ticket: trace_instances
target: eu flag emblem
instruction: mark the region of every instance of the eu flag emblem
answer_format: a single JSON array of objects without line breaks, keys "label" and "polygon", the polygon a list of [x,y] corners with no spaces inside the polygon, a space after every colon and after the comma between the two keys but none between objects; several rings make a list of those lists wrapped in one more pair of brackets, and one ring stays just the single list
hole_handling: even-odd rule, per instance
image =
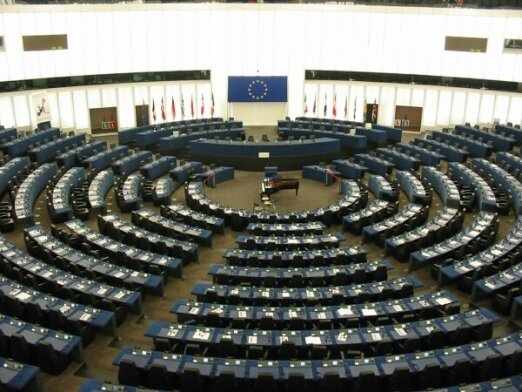
[{"label": "eu flag emblem", "polygon": [[287,102],[287,76],[276,76],[264,77],[258,76],[242,77],[230,76],[228,80],[229,81],[228,90],[228,102]]}]

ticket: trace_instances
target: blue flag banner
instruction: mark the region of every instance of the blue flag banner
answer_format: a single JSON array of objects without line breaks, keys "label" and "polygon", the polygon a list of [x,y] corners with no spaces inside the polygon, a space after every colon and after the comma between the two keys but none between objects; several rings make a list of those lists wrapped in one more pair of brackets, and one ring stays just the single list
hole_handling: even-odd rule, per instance
[{"label": "blue flag banner", "polygon": [[252,76],[243,77],[229,76],[228,79],[228,102],[287,102],[287,76],[272,76],[268,77]]}]

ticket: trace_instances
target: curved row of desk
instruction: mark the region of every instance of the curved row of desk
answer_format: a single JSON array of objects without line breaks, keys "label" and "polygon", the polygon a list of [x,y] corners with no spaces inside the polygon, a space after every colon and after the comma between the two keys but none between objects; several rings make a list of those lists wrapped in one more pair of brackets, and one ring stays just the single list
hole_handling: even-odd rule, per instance
[{"label": "curved row of desk", "polygon": [[185,390],[201,387],[207,383],[221,378],[225,372],[231,376],[227,378],[232,388],[247,387],[256,391],[276,390],[280,386],[295,391],[318,387],[339,390],[351,389],[356,391],[381,390],[390,391],[455,385],[500,376],[515,374],[521,370],[519,365],[522,335],[513,334],[502,338],[485,340],[444,349],[438,349],[398,355],[338,360],[307,360],[303,361],[273,360],[245,360],[173,354],[127,347],[120,352],[113,364],[119,366],[119,382],[139,385],[146,384],[152,369],[164,368],[168,388],[179,387]]},{"label": "curved row of desk", "polygon": [[288,141],[256,142],[231,140],[227,141],[210,139],[198,139],[190,141],[189,146],[192,158],[207,163],[214,163],[219,165],[230,166],[243,170],[262,170],[269,163],[278,167],[283,170],[295,170],[306,164],[315,163],[321,160],[330,160],[339,155],[340,143],[338,139],[322,137],[323,138]]},{"label": "curved row of desk", "polygon": [[[299,267],[312,266],[335,265],[340,265],[365,262],[368,251],[366,247],[359,245],[348,247],[309,249],[304,250],[300,249],[288,251],[282,250],[253,250],[233,248],[225,250],[223,256],[229,265],[246,266],[271,267]],[[281,224],[273,224],[277,227]]]},{"label": "curved row of desk", "polygon": [[186,324],[193,322],[201,326],[209,326],[229,328],[246,328],[266,330],[285,329],[294,332],[305,330],[331,330],[333,326],[337,328],[349,328],[367,326],[375,326],[419,320],[426,320],[458,313],[460,308],[458,300],[446,290],[418,296],[363,304],[298,307],[274,307],[244,306],[220,304],[191,302],[184,300],[177,300],[171,308],[171,313],[176,314],[179,323]]},{"label": "curved row of desk", "polygon": [[195,296],[198,302],[220,303],[233,305],[256,306],[319,306],[363,303],[369,301],[388,300],[404,298],[413,295],[414,289],[423,286],[419,280],[411,276],[392,279],[379,282],[363,283],[340,286],[306,287],[298,288],[278,288],[224,285],[208,283],[197,283],[190,294]]}]

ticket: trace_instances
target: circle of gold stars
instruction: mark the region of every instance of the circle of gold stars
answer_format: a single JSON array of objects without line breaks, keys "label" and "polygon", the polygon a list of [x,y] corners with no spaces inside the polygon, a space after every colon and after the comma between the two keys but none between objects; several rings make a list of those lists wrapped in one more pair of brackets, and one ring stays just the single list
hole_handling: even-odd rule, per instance
[{"label": "circle of gold stars", "polygon": [[265,81],[259,79],[255,79],[248,84],[248,93],[250,98],[258,101],[262,100],[267,96],[268,92],[268,86]]}]

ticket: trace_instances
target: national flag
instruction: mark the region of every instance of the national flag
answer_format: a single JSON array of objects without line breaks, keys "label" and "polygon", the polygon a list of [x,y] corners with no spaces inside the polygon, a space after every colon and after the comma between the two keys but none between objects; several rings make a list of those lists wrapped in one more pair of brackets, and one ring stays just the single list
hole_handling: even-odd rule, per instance
[{"label": "national flag", "polygon": [[327,111],[327,94],[325,93],[324,107],[323,110],[323,117],[326,117]]},{"label": "national flag", "polygon": [[347,97],[345,94],[345,98],[344,113],[344,118],[347,119],[348,115],[348,104]]},{"label": "national flag", "polygon": [[141,113],[141,121],[142,119],[141,125],[145,125],[147,121],[146,105],[145,104],[144,100],[142,100]]},{"label": "national flag", "polygon": [[332,114],[334,118],[335,118],[337,114],[336,103],[336,92],[334,91],[333,105],[332,110]]},{"label": "national flag", "polygon": [[191,112],[191,117],[194,118],[194,108],[193,95],[191,95],[191,101],[190,105],[192,106],[190,106]]},{"label": "national flag", "polygon": [[372,123],[376,123],[377,117],[377,109],[376,100],[374,100],[374,103],[372,107],[371,121]]},{"label": "national flag", "polygon": [[171,105],[171,109],[172,115],[173,120],[175,120],[176,116],[176,108],[174,98],[172,95]]},{"label": "national flag", "polygon": [[181,92],[181,118],[183,121],[185,117],[185,113],[184,100],[183,95]]},{"label": "national flag", "polygon": [[357,104],[356,106],[357,101],[357,97],[355,97],[354,104],[353,120],[355,121],[356,120],[356,116]]},{"label": "national flag", "polygon": [[202,92],[201,99],[201,108],[200,113],[203,118],[205,111],[204,96]]},{"label": "national flag", "polygon": [[156,115],[155,106],[155,102],[153,98],[152,112],[154,123],[156,120]]},{"label": "national flag", "polygon": [[305,93],[304,100],[304,107],[303,112],[304,110],[304,114],[307,114],[308,110],[307,103],[307,97]]},{"label": "national flag", "polygon": [[214,99],[213,92],[211,92],[211,106],[210,111],[211,117],[213,117],[215,112],[215,104]]},{"label": "national flag", "polygon": [[161,107],[161,114],[163,122],[165,122],[167,118],[165,110],[164,99],[162,96]]},{"label": "national flag", "polygon": [[314,96],[313,111],[314,116],[316,114],[317,104],[316,106],[317,102],[317,95]]},{"label": "national flag", "polygon": [[363,109],[363,122],[366,122],[367,120],[367,102],[365,98]]}]

